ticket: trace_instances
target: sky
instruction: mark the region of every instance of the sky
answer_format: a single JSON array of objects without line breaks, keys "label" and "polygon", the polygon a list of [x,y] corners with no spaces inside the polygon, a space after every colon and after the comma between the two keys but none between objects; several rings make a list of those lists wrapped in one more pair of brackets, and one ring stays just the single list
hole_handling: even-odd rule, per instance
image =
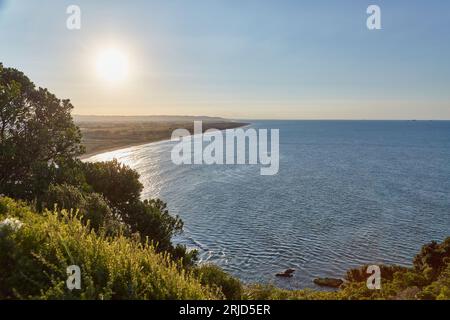
[{"label": "sky", "polygon": [[[24,72],[37,86],[46,87],[60,98],[68,98],[73,102],[75,114],[90,115],[201,115],[243,119],[450,119],[450,0],[419,1],[415,0],[310,0],[134,0],[126,1],[104,0],[69,1],[63,0],[0,0],[0,61],[6,67],[14,67]],[[111,48],[118,51],[127,64],[127,74],[113,83],[97,70],[102,54]],[[381,30],[368,30],[366,8],[373,3],[381,8]],[[68,5],[78,5],[81,10],[81,30],[69,30],[66,26]]]}]

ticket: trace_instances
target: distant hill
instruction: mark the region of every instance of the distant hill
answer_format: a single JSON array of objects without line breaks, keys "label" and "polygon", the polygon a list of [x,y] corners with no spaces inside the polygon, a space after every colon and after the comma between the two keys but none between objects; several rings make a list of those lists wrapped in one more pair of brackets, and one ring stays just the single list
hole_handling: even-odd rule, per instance
[{"label": "distant hill", "polygon": [[73,118],[76,123],[97,122],[119,122],[121,123],[134,122],[190,122],[195,121],[212,122],[230,122],[231,120],[219,117],[197,116],[168,116],[164,115],[146,116],[110,116],[88,115],[74,115]]}]

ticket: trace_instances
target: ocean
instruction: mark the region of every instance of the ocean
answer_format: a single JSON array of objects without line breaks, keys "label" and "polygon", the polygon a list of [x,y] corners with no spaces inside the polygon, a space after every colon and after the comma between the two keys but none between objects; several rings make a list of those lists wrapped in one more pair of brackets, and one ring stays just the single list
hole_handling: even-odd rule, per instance
[{"label": "ocean", "polygon": [[[105,161],[115,158],[138,171],[144,187],[143,198],[160,198],[166,202],[171,213],[182,218],[185,225],[183,234],[176,237],[173,241],[199,250],[201,262],[213,262],[247,283],[271,283],[284,288],[297,289],[315,286],[312,281],[315,277],[343,277],[347,269],[365,264],[396,264],[409,266],[422,245],[433,240],[441,241],[450,234],[450,121],[251,121],[251,127],[257,129],[279,129],[280,141],[280,162],[278,175],[262,177],[259,165],[174,165],[171,160],[171,151],[176,142],[165,141],[94,155],[87,161]],[[293,278],[277,278],[274,274],[288,268],[297,269]]]}]

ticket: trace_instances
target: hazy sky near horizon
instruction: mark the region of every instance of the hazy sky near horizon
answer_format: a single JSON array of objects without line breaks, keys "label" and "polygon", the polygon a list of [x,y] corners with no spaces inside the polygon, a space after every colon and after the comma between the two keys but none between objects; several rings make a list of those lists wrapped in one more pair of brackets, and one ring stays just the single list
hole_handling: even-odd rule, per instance
[{"label": "hazy sky near horizon", "polygon": [[[39,86],[46,87],[60,98],[70,98],[74,105],[76,114],[127,115],[205,115],[235,118],[308,119],[450,119],[450,1],[382,0],[303,1],[299,0],[136,0],[126,1],[104,0],[67,1],[63,0],[0,0],[0,61],[7,67],[19,68]],[[129,60],[129,74],[116,84],[107,83],[96,74],[95,66],[98,55],[110,47],[118,48]],[[366,26],[367,6],[374,3],[381,7],[382,30],[369,31]],[[67,30],[66,25],[66,9],[71,3],[81,7],[81,30]]]}]

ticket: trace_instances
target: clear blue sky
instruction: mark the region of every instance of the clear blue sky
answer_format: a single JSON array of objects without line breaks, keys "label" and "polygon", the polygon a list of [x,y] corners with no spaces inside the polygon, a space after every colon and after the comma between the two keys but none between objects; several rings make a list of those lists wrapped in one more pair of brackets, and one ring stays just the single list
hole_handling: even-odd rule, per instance
[{"label": "clear blue sky", "polygon": [[[382,0],[303,1],[299,0],[188,0],[128,1],[0,0],[0,60],[4,65],[21,69],[39,86],[47,87],[59,97],[72,99],[77,114],[182,114],[213,115],[238,118],[339,119],[450,119],[450,1]],[[109,86],[97,76],[94,65],[98,53],[111,46],[118,48],[129,58],[130,72],[122,83]],[[82,10],[81,31],[69,31],[66,27],[66,7],[71,4],[78,4]],[[381,6],[382,30],[371,31],[366,28],[366,9],[370,3]]]}]

